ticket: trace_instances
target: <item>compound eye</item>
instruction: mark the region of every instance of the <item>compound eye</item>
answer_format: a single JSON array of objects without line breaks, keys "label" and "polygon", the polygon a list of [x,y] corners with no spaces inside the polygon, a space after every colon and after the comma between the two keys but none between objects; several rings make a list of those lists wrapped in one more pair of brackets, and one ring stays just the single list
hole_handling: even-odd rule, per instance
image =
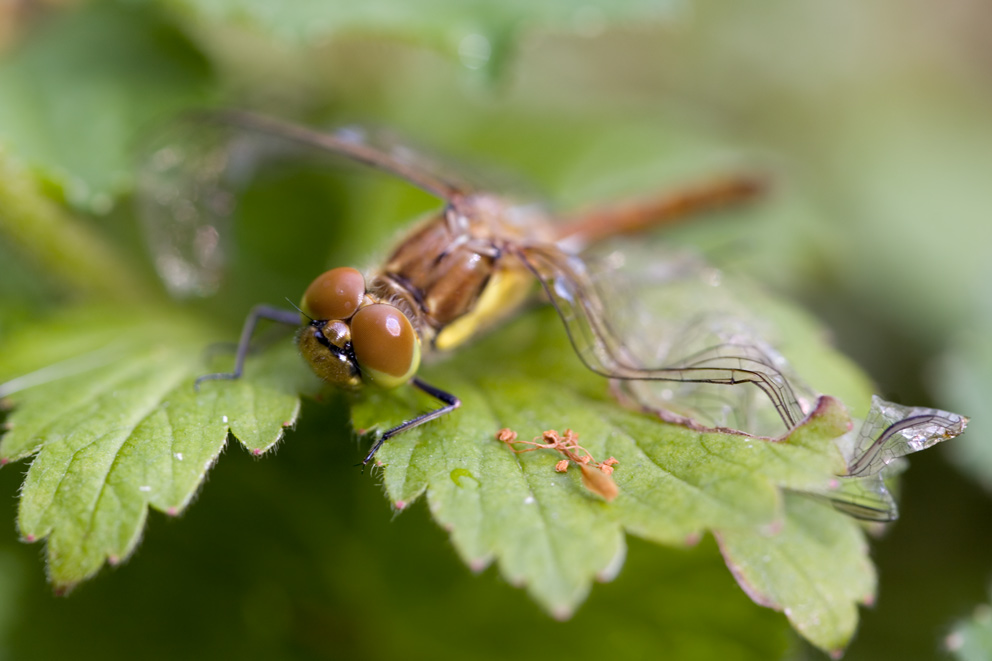
[{"label": "compound eye", "polygon": [[300,306],[305,315],[317,320],[347,320],[356,312],[365,294],[365,281],[361,273],[354,268],[342,267],[324,272],[311,283],[305,292]]},{"label": "compound eye", "polygon": [[419,366],[420,354],[419,340],[408,318],[396,307],[386,304],[374,304],[364,307],[355,314],[351,322],[352,347],[359,366],[378,385],[385,388],[393,388],[404,384],[415,374]]}]

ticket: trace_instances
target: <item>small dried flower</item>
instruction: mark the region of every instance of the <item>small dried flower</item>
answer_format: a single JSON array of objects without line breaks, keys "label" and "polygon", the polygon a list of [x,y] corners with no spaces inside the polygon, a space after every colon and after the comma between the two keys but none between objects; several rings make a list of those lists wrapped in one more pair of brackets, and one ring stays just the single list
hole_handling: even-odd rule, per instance
[{"label": "small dried flower", "polygon": [[504,428],[497,432],[496,438],[503,442],[514,442],[517,438],[517,433],[509,428]]},{"label": "small dried flower", "polygon": [[[514,453],[522,453],[542,449],[553,450],[565,456],[555,464],[555,471],[565,474],[571,462],[577,464],[582,471],[582,480],[585,487],[608,501],[612,501],[618,493],[618,488],[610,476],[618,462],[613,456],[603,462],[596,462],[588,451],[578,444],[578,434],[569,428],[561,435],[555,430],[544,431],[541,436],[530,441],[517,441],[517,434],[508,428],[503,428],[496,434],[497,439],[507,444]],[[513,443],[532,447],[517,449]]]}]

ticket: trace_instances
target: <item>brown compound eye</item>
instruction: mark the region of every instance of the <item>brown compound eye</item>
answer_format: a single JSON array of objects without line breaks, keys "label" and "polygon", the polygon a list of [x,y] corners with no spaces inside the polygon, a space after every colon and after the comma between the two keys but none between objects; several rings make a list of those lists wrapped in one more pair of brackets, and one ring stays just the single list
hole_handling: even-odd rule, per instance
[{"label": "brown compound eye", "polygon": [[311,283],[304,294],[300,307],[305,315],[315,320],[348,320],[358,309],[366,292],[364,278],[360,272],[351,267],[341,267],[324,272]]},{"label": "brown compound eye", "polygon": [[419,366],[420,356],[419,340],[408,318],[396,307],[386,304],[375,304],[364,307],[356,313],[350,323],[353,350],[358,363],[364,374],[369,375],[374,383],[385,388],[394,388],[404,384],[415,374]]}]

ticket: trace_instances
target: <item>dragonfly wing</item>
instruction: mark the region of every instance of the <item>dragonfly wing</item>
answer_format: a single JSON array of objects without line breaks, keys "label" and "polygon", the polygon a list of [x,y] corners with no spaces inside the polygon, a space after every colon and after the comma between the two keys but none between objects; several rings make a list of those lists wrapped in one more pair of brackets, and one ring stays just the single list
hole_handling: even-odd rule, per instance
[{"label": "dragonfly wing", "polygon": [[969,419],[958,414],[931,408],[904,406],[885,401],[874,395],[869,412],[857,434],[846,439],[840,448],[848,465],[848,475],[856,477],[888,473],[893,462],[905,455],[925,449],[963,433]]},{"label": "dragonfly wing", "polygon": [[837,478],[836,484],[819,494],[829,499],[836,508],[861,519],[882,522],[895,520],[899,516],[896,504],[885,481],[901,472],[906,465],[905,455],[924,449],[962,433],[969,419],[957,414],[930,408],[901,406],[874,396],[868,415],[857,430],[850,432],[835,441],[847,464],[847,474]]},{"label": "dragonfly wing", "polygon": [[197,118],[203,122],[236,127],[242,130],[281,139],[336,156],[380,170],[404,180],[430,194],[450,203],[475,191],[477,187],[456,174],[440,160],[428,157],[424,150],[411,148],[392,133],[385,130],[356,126],[343,127],[332,132],[326,132],[258,114],[234,110],[228,111],[197,113]]},{"label": "dragonfly wing", "polygon": [[[787,362],[765,338],[775,334],[747,313],[748,298],[720,280],[719,272],[677,255],[655,255],[648,268],[630,271],[621,252],[608,253],[603,260],[580,258],[551,246],[521,248],[521,257],[537,277],[564,322],[577,353],[591,370],[617,380],[620,395],[672,422],[703,427],[726,427],[767,436],[769,423],[790,429],[801,421],[817,395],[790,372]],[[899,406],[874,397],[869,415],[859,428],[835,440],[848,469],[821,490],[807,495],[828,500],[836,509],[861,519],[878,522],[895,520],[899,510],[885,480],[897,474],[904,463],[901,457],[962,433],[968,419],[937,409]]]},{"label": "dragonfly wing", "polygon": [[231,135],[194,122],[182,121],[168,126],[147,144],[138,172],[135,199],[145,238],[160,276],[173,294],[180,297],[209,295],[217,289],[226,260],[226,240],[230,234],[229,223],[236,199],[238,174],[232,165],[243,161]]},{"label": "dragonfly wing", "polygon": [[398,177],[431,194],[469,215],[474,213],[471,201],[477,187],[458,178],[437,159],[432,159],[407,146],[386,131],[351,127],[327,133],[271,118],[238,111],[188,113],[168,125],[145,146],[143,162],[139,168],[136,196],[138,214],[158,271],[172,293],[180,297],[209,295],[217,289],[226,260],[226,242],[231,232],[229,227],[237,199],[261,170],[288,161],[298,162],[317,161],[317,165],[362,164]]},{"label": "dragonfly wing", "polygon": [[827,500],[835,509],[862,520],[882,523],[894,521],[898,518],[898,506],[881,475],[875,475],[857,478],[851,477],[838,477],[831,487],[819,493],[802,493]]},{"label": "dragonfly wing", "polygon": [[[797,425],[806,414],[800,399],[811,401],[810,393],[788,374],[784,359],[740,318],[719,309],[687,308],[681,299],[688,295],[666,276],[663,282],[626,278],[615,279],[621,270],[606,266],[591,266],[596,262],[571,255],[552,246],[522,247],[520,256],[537,277],[563,320],[576,352],[590,369],[607,377],[624,380],[623,389],[645,408],[673,413],[676,417],[708,427],[730,426],[751,433],[769,434],[766,422],[756,420],[758,409],[770,410],[778,434]],[[683,283],[710,289],[702,269],[690,269],[679,277]],[[647,294],[663,297],[646,305],[641,303]],[[662,264],[656,257],[652,263]]]}]

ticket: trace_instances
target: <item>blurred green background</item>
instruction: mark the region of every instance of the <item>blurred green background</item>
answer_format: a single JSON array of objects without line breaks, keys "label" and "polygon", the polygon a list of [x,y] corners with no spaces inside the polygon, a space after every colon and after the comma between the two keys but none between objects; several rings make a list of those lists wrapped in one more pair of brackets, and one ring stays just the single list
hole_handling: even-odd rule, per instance
[{"label": "blurred green background", "polygon": [[[380,0],[369,3],[242,0],[136,0],[98,3],[25,1],[0,4],[0,336],[73,303],[164,297],[142,246],[131,203],[136,147],[158,124],[183,108],[218,105],[251,108],[311,122],[385,124],[439,151],[517,175],[562,209],[657,190],[737,166],[772,172],[775,191],[760,207],[671,231],[669,241],[695,246],[716,263],[747,271],[821,316],[839,346],[866,368],[887,400],[938,406],[972,416],[972,427],[963,438],[914,457],[903,482],[902,519],[873,544],[880,577],[878,603],[867,611],[845,659],[940,659],[953,624],[986,599],[992,559],[992,448],[985,404],[992,395],[992,185],[992,7],[976,0],[937,3],[882,1],[720,3],[712,1],[482,2]],[[477,577],[461,564],[422,504],[394,517],[372,478],[351,468],[357,454],[343,400],[305,406],[301,425],[273,456],[257,461],[235,447],[225,454],[192,507],[177,521],[152,513],[145,540],[133,558],[62,599],[45,585],[40,547],[18,543],[13,522],[23,465],[0,470],[9,523],[0,527],[0,654],[12,659],[89,658],[307,658],[586,657],[713,659],[820,658],[789,632],[784,617],[751,604],[726,571],[711,539],[686,552],[631,541],[627,564],[616,582],[598,587],[571,623],[553,622],[491,569]],[[363,264],[385,246],[397,224],[431,205],[424,195],[374,177],[300,169],[261,183],[249,192],[238,220],[238,254],[221,295],[197,304],[234,333],[250,304],[296,298],[313,275],[329,265]],[[70,231],[79,251],[107,250],[106,272],[82,278],[50,238]],[[147,275],[147,283],[114,281],[115,263]]]}]

